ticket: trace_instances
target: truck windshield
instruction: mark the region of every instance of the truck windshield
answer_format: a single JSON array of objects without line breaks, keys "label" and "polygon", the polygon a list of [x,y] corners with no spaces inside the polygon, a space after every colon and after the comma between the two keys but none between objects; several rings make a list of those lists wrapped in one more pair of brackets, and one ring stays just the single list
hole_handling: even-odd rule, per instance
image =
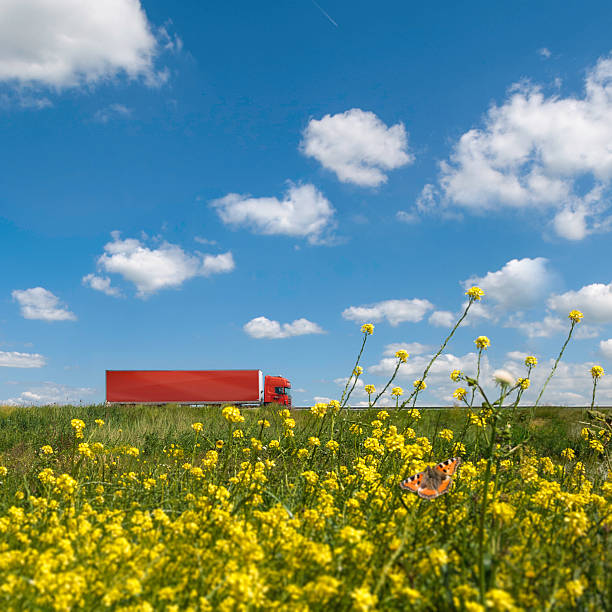
[{"label": "truck windshield", "polygon": [[290,388],[279,387],[275,387],[275,393],[278,394],[285,394],[289,396],[291,395],[290,392]]}]

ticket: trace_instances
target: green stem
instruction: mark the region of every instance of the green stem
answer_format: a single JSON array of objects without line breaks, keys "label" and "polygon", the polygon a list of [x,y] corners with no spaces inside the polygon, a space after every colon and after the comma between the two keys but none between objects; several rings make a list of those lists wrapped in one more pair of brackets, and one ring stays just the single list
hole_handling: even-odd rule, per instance
[{"label": "green stem", "polygon": [[384,393],[391,384],[395,378],[399,369],[400,366],[403,362],[399,359],[396,367],[392,376],[383,389],[375,398],[372,404],[372,408],[375,405],[378,400]]},{"label": "green stem", "polygon": [[[438,351],[432,358],[423,373],[421,379],[424,383],[429,370],[435,361],[443,351],[447,344],[450,340],[461,323],[467,315],[470,308],[475,299],[471,297],[463,313],[449,334],[443,342]],[[404,408],[410,401],[415,394],[419,392],[417,388],[401,405],[400,409]]]},{"label": "green stem", "polygon": [[533,417],[534,413],[544,392],[556,369],[559,362],[570,339],[572,335],[576,322],[572,321],[569,333],[567,338],[561,349],[561,350],[549,375],[544,384],[537,398],[535,403],[532,408],[530,418],[530,424]]},{"label": "green stem", "polygon": [[[356,367],[358,366],[361,357],[369,334],[366,332],[364,332],[364,336],[361,348],[351,374],[348,379],[346,384],[341,398],[340,403],[343,408],[346,403],[345,400],[345,396],[351,380]],[[349,401],[347,396],[346,401]]]}]

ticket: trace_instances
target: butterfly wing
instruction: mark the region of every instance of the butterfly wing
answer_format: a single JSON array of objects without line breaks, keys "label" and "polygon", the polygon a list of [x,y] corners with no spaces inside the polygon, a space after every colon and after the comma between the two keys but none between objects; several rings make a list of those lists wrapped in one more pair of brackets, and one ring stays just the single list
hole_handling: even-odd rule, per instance
[{"label": "butterfly wing", "polygon": [[418,493],[419,488],[423,480],[424,472],[420,472],[402,481],[399,485],[401,489],[415,493]]},{"label": "butterfly wing", "polygon": [[421,486],[416,493],[423,499],[432,500],[449,491],[452,484],[452,480],[449,475],[436,482],[430,479],[424,478]]},{"label": "butterfly wing", "polygon": [[446,476],[453,476],[456,472],[457,474],[462,461],[461,457],[456,457],[445,460],[436,465],[433,469],[441,473]]}]

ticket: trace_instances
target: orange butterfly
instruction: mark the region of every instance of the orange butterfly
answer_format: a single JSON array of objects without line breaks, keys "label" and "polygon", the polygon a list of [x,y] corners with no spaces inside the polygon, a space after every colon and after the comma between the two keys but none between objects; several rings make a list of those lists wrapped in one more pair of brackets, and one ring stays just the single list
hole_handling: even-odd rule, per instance
[{"label": "orange butterfly", "polygon": [[457,473],[462,460],[459,456],[446,460],[433,467],[429,466],[423,471],[416,474],[402,481],[399,486],[403,490],[409,491],[418,494],[422,499],[432,500],[449,491],[452,485],[452,476]]}]

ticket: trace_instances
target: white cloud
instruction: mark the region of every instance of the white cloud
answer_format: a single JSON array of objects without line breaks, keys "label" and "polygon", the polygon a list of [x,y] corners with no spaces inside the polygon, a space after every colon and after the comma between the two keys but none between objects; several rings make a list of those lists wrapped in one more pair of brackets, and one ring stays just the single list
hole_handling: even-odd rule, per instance
[{"label": "white cloud", "polygon": [[513,327],[518,329],[530,338],[543,337],[549,337],[553,335],[569,329],[567,324],[562,319],[547,314],[542,321],[538,321],[526,322],[517,317],[512,317],[506,322],[505,327]]},{"label": "white cloud", "polygon": [[222,221],[226,224],[238,227],[248,227],[255,233],[267,235],[284,235],[307,238],[312,245],[326,241],[324,232],[332,230],[335,211],[328,200],[311,184],[300,185],[290,184],[283,200],[272,197],[253,198],[245,195],[231,194],[210,203],[215,208]]},{"label": "white cloud", "polygon": [[6,352],[0,350],[0,367],[25,368],[38,368],[46,365],[46,360],[44,356],[36,353]]},{"label": "white cloud", "polygon": [[446,327],[450,328],[456,323],[457,317],[453,312],[447,311],[434,311],[428,319],[429,324],[434,326],[441,327]]},{"label": "white cloud", "polygon": [[403,322],[418,322],[422,320],[426,312],[434,307],[428,300],[414,298],[416,299],[389,300],[367,305],[349,307],[342,312],[342,317],[349,320],[360,322],[379,322],[385,319],[394,327]]},{"label": "white cloud", "polygon": [[[137,239],[121,239],[119,232],[112,232],[113,241],[106,244],[103,253],[97,260],[98,269],[108,274],[118,274],[136,286],[139,297],[145,297],[163,289],[180,287],[186,280],[199,276],[231,272],[235,267],[232,252],[216,255],[189,254],[179,246],[164,241],[158,248],[149,248]],[[94,275],[88,275],[97,280],[92,281],[100,286],[106,281]],[[83,281],[93,286],[92,282],[85,277]]]},{"label": "white cloud", "polygon": [[12,291],[12,297],[19,303],[22,316],[27,319],[37,319],[49,321],[72,320],[76,320],[76,316],[62,304],[57,296],[42,287],[36,287],[24,290],[16,290]]},{"label": "white cloud", "polygon": [[494,300],[501,309],[513,311],[520,308],[529,308],[538,304],[541,300],[543,295],[547,293],[553,279],[553,275],[547,268],[548,259],[540,257],[533,259],[528,258],[520,259],[513,259],[507,262],[501,269],[494,272],[489,272],[483,277],[474,276],[462,282],[466,289],[474,285],[481,287],[485,293],[485,298]]},{"label": "white cloud", "polygon": [[601,340],[599,344],[599,349],[602,355],[607,359],[612,360],[612,338],[607,340]]},{"label": "white cloud", "polygon": [[543,58],[548,59],[552,56],[551,52],[548,48],[544,47],[538,49],[538,54],[543,57]]},{"label": "white cloud", "polygon": [[507,100],[500,106],[493,105],[486,114],[483,128],[468,130],[458,141],[448,161],[442,162],[439,180],[443,203],[480,211],[496,211],[503,207],[547,210],[552,211],[552,227],[560,236],[573,240],[579,240],[596,231],[609,231],[611,223],[609,213],[610,189],[612,182],[612,148],[608,145],[612,140],[612,58],[602,58],[586,76],[584,96],[580,97],[554,95],[547,98],[538,86],[524,83],[513,87]]},{"label": "white cloud", "polygon": [[130,117],[132,113],[131,109],[121,104],[112,104],[102,109],[99,109],[94,115],[94,121],[106,124],[111,120],[115,118],[122,118],[126,119]]},{"label": "white cloud", "polygon": [[401,122],[388,128],[374,113],[355,108],[335,115],[326,115],[320,120],[312,119],[304,131],[300,148],[305,155],[315,158],[326,168],[336,173],[339,181],[352,183],[362,186],[376,186],[387,181],[386,172],[412,162],[414,158],[408,151],[407,136],[404,126]]},{"label": "white cloud", "polygon": [[581,310],[585,317],[585,321],[593,323],[608,323],[612,322],[612,283],[609,284],[596,283],[584,286],[579,291],[571,291],[558,295],[552,295],[549,299],[547,303],[550,308],[566,315],[573,309]]},{"label": "white cloud", "polygon": [[201,271],[203,276],[209,276],[215,274],[228,273],[234,270],[235,264],[231,251],[217,255],[212,255],[208,254],[204,255]]},{"label": "white cloud", "polygon": [[82,284],[96,290],[111,296],[120,296],[120,291],[115,287],[111,287],[111,280],[107,277],[99,277],[92,273],[90,273],[82,278]]},{"label": "white cloud", "polygon": [[17,396],[0,401],[0,403],[7,405],[25,405],[72,404],[76,404],[91,397],[95,393],[95,389],[83,387],[81,388],[69,386],[52,382],[42,382],[22,392]]},{"label": "white cloud", "polygon": [[432,346],[425,345],[418,342],[404,343],[400,342],[398,343],[393,343],[385,346],[383,353],[383,355],[388,356],[394,356],[398,350],[405,350],[411,355],[423,354],[424,353],[432,350]]},{"label": "white cloud", "polygon": [[396,213],[396,218],[400,221],[404,223],[411,224],[416,223],[420,220],[418,215],[415,213],[401,210]]},{"label": "white cloud", "polygon": [[318,325],[304,318],[297,319],[291,323],[285,323],[281,324],[277,321],[261,316],[253,319],[246,323],[243,327],[244,331],[253,338],[262,339],[278,339],[311,334],[322,334],[326,332]]},{"label": "white cloud", "polygon": [[40,85],[53,87],[58,89],[106,81],[120,74],[124,74],[131,79],[142,77],[149,84],[159,83],[164,77],[164,73],[156,73],[153,65],[158,45],[139,0],[4,0],[0,5],[0,79],[22,85]]}]

